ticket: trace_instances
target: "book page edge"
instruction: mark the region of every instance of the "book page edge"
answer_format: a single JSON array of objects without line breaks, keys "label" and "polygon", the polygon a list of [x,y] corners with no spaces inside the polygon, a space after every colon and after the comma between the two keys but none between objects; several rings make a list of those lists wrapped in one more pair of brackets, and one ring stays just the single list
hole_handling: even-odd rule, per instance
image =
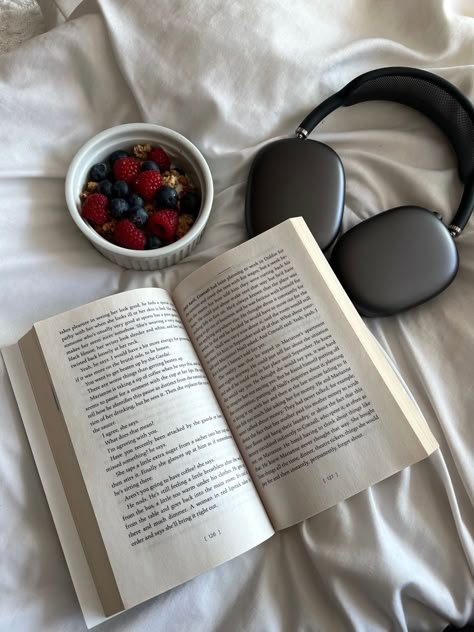
[{"label": "book page edge", "polygon": [[53,520],[85,621],[88,629],[92,628],[110,618],[105,615],[89,569],[54,460],[29,382],[18,346],[13,345],[2,349],[2,353],[15,397]]}]

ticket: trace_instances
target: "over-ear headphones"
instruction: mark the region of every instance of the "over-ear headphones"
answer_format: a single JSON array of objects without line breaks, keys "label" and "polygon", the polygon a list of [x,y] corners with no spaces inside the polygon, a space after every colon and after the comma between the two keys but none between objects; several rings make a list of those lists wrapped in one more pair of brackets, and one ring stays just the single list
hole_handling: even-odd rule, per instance
[{"label": "over-ear headphones", "polygon": [[[357,77],[314,109],[296,130],[296,137],[272,142],[259,151],[250,168],[246,198],[246,224],[249,235],[254,236],[292,216],[303,216],[322,250],[326,251],[333,245],[330,262],[341,283],[361,314],[367,316],[383,316],[397,313],[426,301],[442,291],[453,281],[458,269],[458,254],[454,240],[466,225],[474,207],[474,108],[468,99],[454,86],[444,79],[432,73],[413,68],[390,67],[371,71]],[[326,145],[306,138],[323,119],[340,106],[349,106],[369,100],[394,101],[414,108],[427,116],[445,133],[456,153],[460,180],[464,185],[464,191],[458,208],[450,225],[446,227],[437,214],[421,207],[403,206],[385,211],[358,224],[337,239],[341,226],[344,205],[345,179],[342,163],[335,151]]]}]

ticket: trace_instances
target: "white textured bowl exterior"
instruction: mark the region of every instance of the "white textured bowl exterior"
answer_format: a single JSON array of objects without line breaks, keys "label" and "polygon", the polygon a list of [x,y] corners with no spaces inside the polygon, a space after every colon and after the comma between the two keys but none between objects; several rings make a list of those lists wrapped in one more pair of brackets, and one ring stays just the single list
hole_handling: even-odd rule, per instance
[{"label": "white textured bowl exterior", "polygon": [[[164,268],[174,264],[190,254],[199,242],[209,217],[213,200],[213,185],[211,173],[205,159],[196,147],[182,135],[172,130],[154,124],[136,123],[122,125],[108,129],[89,140],[76,154],[67,172],[65,190],[66,200],[70,214],[78,227],[100,253],[113,262],[126,268],[137,270],[154,270]],[[162,146],[177,164],[193,175],[200,189],[202,201],[200,213],[194,224],[186,235],[174,243],[155,250],[146,250],[140,251],[123,248],[109,242],[100,236],[81,216],[80,195],[86,182],[88,173],[92,165],[104,159],[117,149],[126,149],[134,145],[146,143]]]},{"label": "white textured bowl exterior", "polygon": [[[129,269],[147,271],[161,269],[175,264],[191,253],[200,240],[202,235],[202,231],[189,243],[185,247],[165,255],[161,254],[159,258],[155,255],[144,258],[140,258],[119,254],[115,254],[95,243],[93,244],[99,252],[101,252],[106,258],[115,263]],[[143,251],[149,253],[154,251]]]}]

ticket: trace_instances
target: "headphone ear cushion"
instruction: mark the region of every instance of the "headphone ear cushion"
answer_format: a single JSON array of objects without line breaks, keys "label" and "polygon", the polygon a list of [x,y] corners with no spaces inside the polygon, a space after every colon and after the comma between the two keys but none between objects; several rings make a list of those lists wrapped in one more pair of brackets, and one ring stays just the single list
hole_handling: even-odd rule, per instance
[{"label": "headphone ear cushion", "polygon": [[397,313],[426,301],[444,290],[454,280],[458,267],[458,254],[454,241],[446,227],[433,212],[419,207],[405,206],[388,210],[361,223],[345,233],[336,243],[331,256],[331,264],[342,285],[360,313],[365,316],[384,316]]},{"label": "headphone ear cushion", "polygon": [[256,156],[250,170],[247,187],[246,202],[246,220],[248,235],[255,236],[291,217],[302,215],[322,250],[327,249],[334,241],[340,230],[344,205],[345,182],[343,166],[337,154],[329,147],[316,141],[293,138],[279,140],[265,146]]}]

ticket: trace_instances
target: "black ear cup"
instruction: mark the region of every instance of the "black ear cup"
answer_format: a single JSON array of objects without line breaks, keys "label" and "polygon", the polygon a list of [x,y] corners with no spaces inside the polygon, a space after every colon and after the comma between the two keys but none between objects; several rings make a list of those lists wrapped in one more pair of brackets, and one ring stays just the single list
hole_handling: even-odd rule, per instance
[{"label": "black ear cup", "polygon": [[246,216],[247,230],[250,236],[254,236],[291,217],[303,216],[319,245],[323,251],[330,246],[338,235],[341,225],[344,203],[345,183],[343,166],[337,154],[326,145],[310,140],[305,141],[294,138],[276,141],[264,147],[257,155],[252,165],[247,185],[246,208]]},{"label": "black ear cup", "polygon": [[384,316],[397,313],[426,301],[444,290],[453,281],[458,269],[458,253],[453,239],[448,230],[433,212],[419,207],[405,206],[388,210],[357,225],[342,236],[335,245],[331,257],[331,264],[342,285],[360,313],[366,316]]}]

